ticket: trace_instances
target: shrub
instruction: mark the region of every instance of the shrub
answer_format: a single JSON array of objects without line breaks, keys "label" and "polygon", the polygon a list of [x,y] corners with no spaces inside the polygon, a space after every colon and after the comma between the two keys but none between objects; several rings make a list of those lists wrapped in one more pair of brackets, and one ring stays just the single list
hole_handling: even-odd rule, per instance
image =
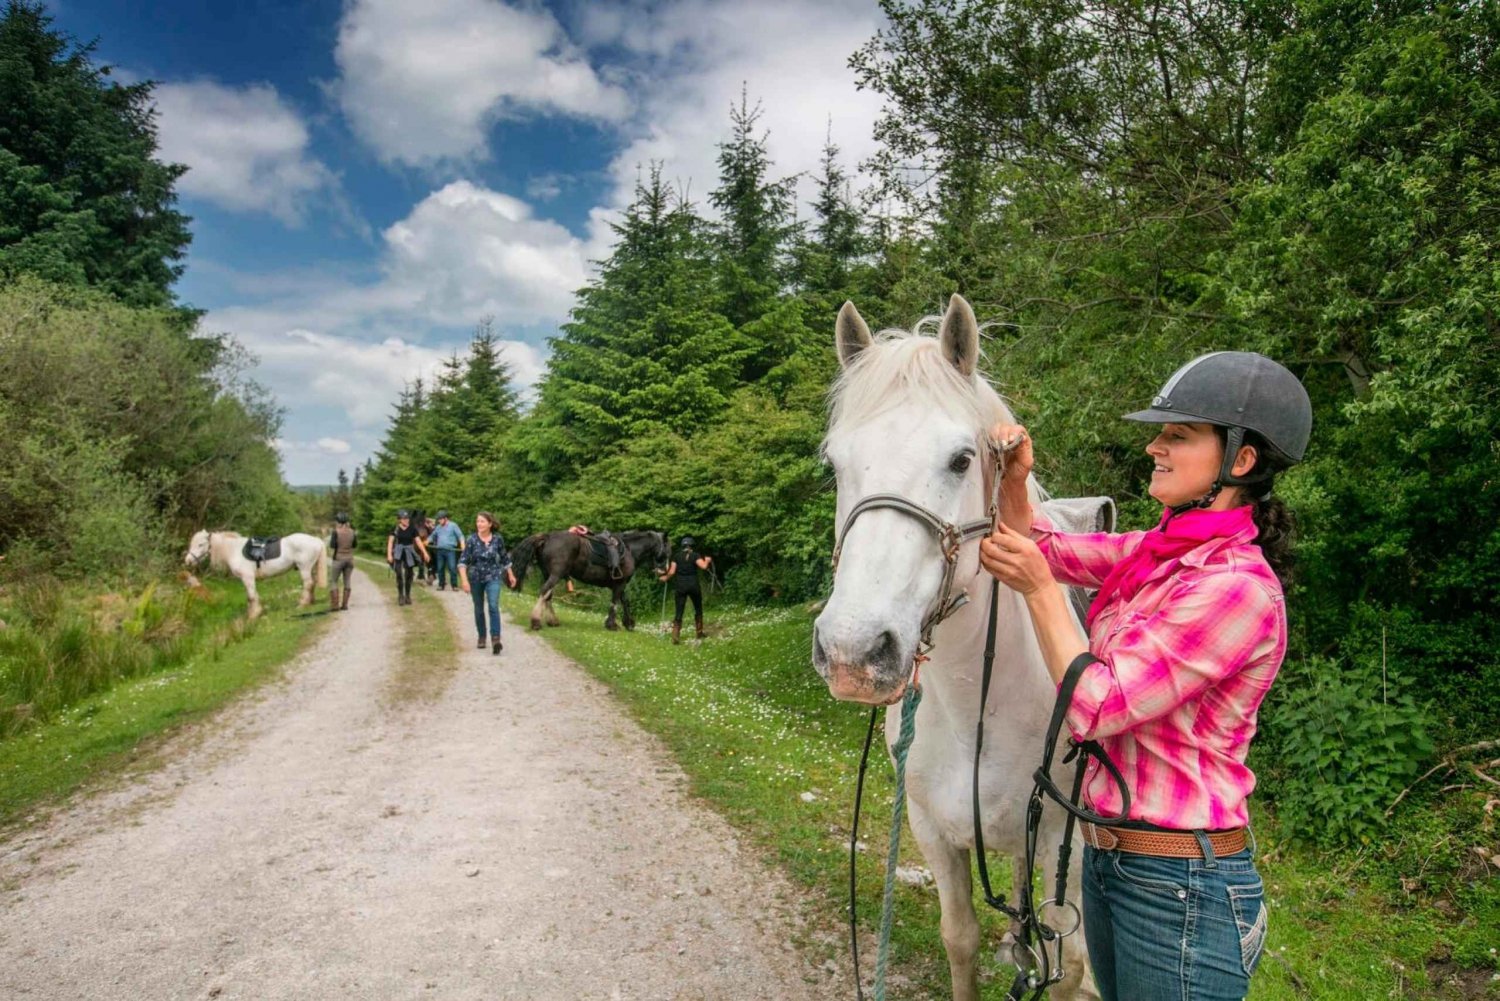
[{"label": "shrub", "polygon": [[1280,780],[1275,792],[1278,814],[1287,828],[1310,840],[1325,844],[1369,840],[1384,824],[1384,811],[1415,776],[1433,751],[1428,710],[1404,686],[1382,678],[1378,670],[1360,667],[1341,670],[1338,664],[1319,657],[1291,666],[1291,676],[1282,679],[1282,693],[1268,709],[1267,716],[1274,718],[1273,738]]}]

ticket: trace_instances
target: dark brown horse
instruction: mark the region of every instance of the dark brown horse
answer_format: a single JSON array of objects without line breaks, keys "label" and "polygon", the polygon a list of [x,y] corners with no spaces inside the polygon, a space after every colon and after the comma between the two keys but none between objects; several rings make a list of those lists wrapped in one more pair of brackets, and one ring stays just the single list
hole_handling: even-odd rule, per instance
[{"label": "dark brown horse", "polygon": [[605,628],[618,629],[614,606],[621,605],[624,628],[633,630],[635,623],[626,592],[626,587],[637,568],[649,562],[657,574],[665,571],[671,554],[667,536],[659,531],[628,531],[617,535],[624,544],[617,575],[613,577],[607,563],[597,557],[591,539],[565,530],[529,535],[511,553],[516,582],[514,590],[520,591],[529,568],[534,561],[544,575],[539,596],[532,609],[530,623],[531,629],[540,630],[544,616],[548,625],[560,624],[552,604],[553,593],[558,584],[568,578],[611,589],[611,601]]}]

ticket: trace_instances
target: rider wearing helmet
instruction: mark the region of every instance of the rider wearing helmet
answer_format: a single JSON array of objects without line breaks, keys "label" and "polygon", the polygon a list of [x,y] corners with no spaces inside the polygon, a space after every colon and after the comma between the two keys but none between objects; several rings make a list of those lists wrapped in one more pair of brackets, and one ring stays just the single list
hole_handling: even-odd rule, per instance
[{"label": "rider wearing helmet", "polygon": [[329,597],[329,611],[347,610],[348,606],[354,561],[353,556],[358,537],[350,525],[350,519],[348,513],[340,511],[335,516],[335,525],[331,532],[327,545],[332,562],[332,584]]},{"label": "rider wearing helmet", "polygon": [[410,512],[404,508],[397,512],[397,524],[391,529],[387,539],[387,561],[395,573],[398,592],[398,605],[411,605],[411,589],[414,572],[417,565],[428,561],[426,546],[417,526],[413,525]]},{"label": "rider wearing helmet", "polygon": [[712,558],[695,550],[696,541],[692,535],[683,535],[680,540],[680,548],[674,555],[666,571],[658,576],[661,581],[665,582],[675,577],[675,611],[671,634],[673,644],[679,643],[682,621],[686,604],[690,599],[694,607],[696,638],[701,639],[705,637],[702,607],[702,596],[699,571],[708,569],[712,563]]},{"label": "rider wearing helmet", "polygon": [[[1091,964],[1103,999],[1243,997],[1264,947],[1267,915],[1248,831],[1247,799],[1256,782],[1245,762],[1258,711],[1284,657],[1287,633],[1283,588],[1290,520],[1284,505],[1271,494],[1275,475],[1304,457],[1313,422],[1309,398],[1295,375],[1265,356],[1247,352],[1217,352],[1194,359],[1174,373],[1147,407],[1124,418],[1162,426],[1145,450],[1154,460],[1149,493],[1164,506],[1160,522],[1151,532],[1078,534],[1060,533],[1027,501],[1026,484],[1033,460],[1032,443],[1022,426],[999,426],[991,433],[1009,450],[1001,482],[1003,525],[981,544],[981,562],[996,578],[1024,595],[1049,672],[1059,684],[1077,659],[1082,667],[1065,718],[1076,739],[1098,741],[1122,775],[1130,795],[1128,815],[1115,826],[1082,825],[1084,926]],[[1124,800],[1106,772],[1091,765],[1082,794],[1086,807],[1105,816],[1120,816]],[[1099,590],[1086,616],[1087,644],[1080,637],[1058,582]]]}]

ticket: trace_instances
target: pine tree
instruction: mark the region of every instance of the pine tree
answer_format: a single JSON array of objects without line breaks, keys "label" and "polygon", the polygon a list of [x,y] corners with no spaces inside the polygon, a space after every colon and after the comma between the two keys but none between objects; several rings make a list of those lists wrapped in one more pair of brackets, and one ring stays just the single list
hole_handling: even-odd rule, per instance
[{"label": "pine tree", "polygon": [[684,200],[674,199],[654,165],[648,179],[638,184],[635,200],[614,229],[619,241],[594,282],[581,291],[572,319],[552,342],[553,353],[540,392],[536,427],[528,428],[519,444],[534,467],[551,482],[570,474],[579,464],[627,437],[660,428],[688,434],[722,410],[750,351],[748,343],[714,307],[714,278],[703,223]]},{"label": "pine tree", "polygon": [[475,448],[475,458],[491,458],[498,453],[500,435],[516,420],[519,408],[518,396],[512,384],[512,371],[501,355],[501,349],[494,331],[494,318],[485,316],[477,325],[463,375],[465,391],[463,425]]},{"label": "pine tree", "polygon": [[833,142],[831,120],[817,178],[818,193],[814,205],[813,239],[800,241],[798,270],[801,285],[808,291],[830,299],[850,294],[854,268],[870,251],[870,241],[864,231],[862,216],[852,200],[850,179],[839,161],[840,148]]},{"label": "pine tree", "polygon": [[181,261],[191,237],[188,218],[175,210],[174,184],[187,168],[159,163],[150,81],[124,86],[108,80],[109,69],[93,64],[93,44],[81,45],[53,29],[42,2],[9,0],[0,14],[0,277],[28,272],[62,284],[96,286],[131,305],[170,306],[175,301],[170,287],[183,271]]},{"label": "pine tree", "polygon": [[797,230],[792,220],[793,179],[770,180],[771,164],[768,151],[768,133],[755,134],[762,111],[760,104],[751,106],[743,90],[740,105],[730,108],[731,136],[718,146],[719,182],[709,201],[722,215],[716,230],[717,269],[725,316],[738,327],[766,313],[783,287],[784,249]]}]

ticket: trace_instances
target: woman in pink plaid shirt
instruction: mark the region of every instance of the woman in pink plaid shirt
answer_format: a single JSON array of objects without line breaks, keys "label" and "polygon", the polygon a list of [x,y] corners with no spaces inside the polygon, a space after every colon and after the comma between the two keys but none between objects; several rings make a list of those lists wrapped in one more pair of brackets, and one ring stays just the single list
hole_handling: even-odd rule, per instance
[{"label": "woman in pink plaid shirt", "polygon": [[[1288,556],[1290,515],[1271,493],[1274,475],[1302,458],[1311,432],[1311,403],[1296,376],[1268,358],[1247,352],[1219,352],[1197,358],[1173,374],[1149,407],[1125,418],[1163,426],[1145,450],[1155,461],[1149,493],[1165,507],[1160,523],[1151,532],[1074,534],[1058,532],[1027,502],[1026,481],[1033,463],[1031,441],[1019,425],[995,428],[999,441],[1016,442],[1002,480],[1003,526],[981,544],[981,561],[995,577],[1024,595],[1050,672],[1058,683],[1079,654],[1096,658],[1082,673],[1066,717],[1075,737],[1098,741],[1122,773],[1131,793],[1129,815],[1111,828],[1083,824],[1085,933],[1092,968],[1104,1001],[1242,999],[1264,947],[1267,915],[1248,831],[1247,801],[1256,779],[1245,763],[1258,711],[1285,655],[1287,629],[1281,578]],[[1097,813],[1118,816],[1123,802],[1108,776],[1092,765],[1085,787],[1086,802]],[[1081,640],[1058,582],[1099,589],[1086,617],[1087,643]]]}]

